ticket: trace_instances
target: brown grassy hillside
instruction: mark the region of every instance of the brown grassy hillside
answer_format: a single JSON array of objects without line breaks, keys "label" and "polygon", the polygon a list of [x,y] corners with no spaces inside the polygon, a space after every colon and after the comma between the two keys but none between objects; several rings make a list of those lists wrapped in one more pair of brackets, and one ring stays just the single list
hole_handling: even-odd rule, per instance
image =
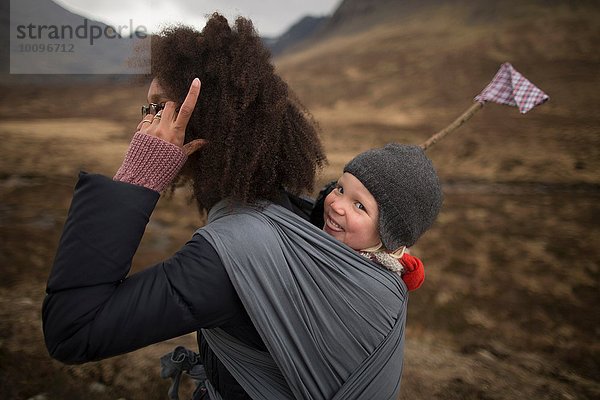
[{"label": "brown grassy hillside", "polygon": [[[445,180],[480,180],[498,182],[599,183],[599,147],[600,97],[597,92],[600,83],[600,7],[572,8],[566,5],[543,6],[530,4],[507,10],[499,9],[497,15],[470,7],[471,2],[453,2],[457,4],[434,7],[426,6],[383,18],[385,22],[352,34],[333,34],[328,39],[309,43],[303,50],[276,60],[278,69],[321,123],[333,167],[338,170],[342,163],[359,150],[393,140],[409,143],[420,143],[433,133],[447,125],[472,103],[473,97],[481,91],[494,75],[501,63],[507,61],[551,96],[550,102],[522,116],[515,108],[489,104],[467,125],[429,151]],[[347,137],[361,138],[356,147],[348,147]]]}]

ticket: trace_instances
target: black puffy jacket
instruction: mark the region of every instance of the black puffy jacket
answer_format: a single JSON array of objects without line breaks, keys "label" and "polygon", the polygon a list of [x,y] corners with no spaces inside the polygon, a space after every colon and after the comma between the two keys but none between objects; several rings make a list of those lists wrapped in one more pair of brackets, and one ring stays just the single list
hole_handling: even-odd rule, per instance
[{"label": "black puffy jacket", "polygon": [[[151,214],[159,198],[159,193],[143,187],[115,181],[101,175],[81,173],[74,194],[47,286],[47,294],[43,306],[43,328],[47,347],[52,357],[67,363],[80,363],[97,360],[132,351],[145,346],[205,328],[220,327],[247,344],[266,351],[262,341],[244,309],[216,252],[207,241],[195,233],[185,245],[171,257],[128,277],[132,259],[137,249]],[[250,399],[198,334],[198,343],[207,374],[213,385],[226,400]],[[292,196],[283,195],[278,203],[305,217],[309,203]]]}]

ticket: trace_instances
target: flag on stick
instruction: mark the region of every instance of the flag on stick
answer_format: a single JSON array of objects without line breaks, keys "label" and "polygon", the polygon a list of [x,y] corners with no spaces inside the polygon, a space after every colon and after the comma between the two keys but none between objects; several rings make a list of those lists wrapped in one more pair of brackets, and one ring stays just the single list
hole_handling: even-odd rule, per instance
[{"label": "flag on stick", "polygon": [[488,101],[511,106],[517,106],[522,114],[526,113],[534,107],[543,103],[549,99],[547,95],[519,73],[510,63],[504,63],[499,70],[494,78],[488,85],[474,100],[479,102]]},{"label": "flag on stick", "polygon": [[549,96],[542,91],[525,78],[509,63],[503,63],[493,79],[480,94],[475,97],[475,104],[473,105],[458,118],[445,128],[432,136],[419,146],[425,150],[445,136],[455,130],[467,121],[488,101],[513,106],[517,106],[521,113],[525,113],[548,100]]}]

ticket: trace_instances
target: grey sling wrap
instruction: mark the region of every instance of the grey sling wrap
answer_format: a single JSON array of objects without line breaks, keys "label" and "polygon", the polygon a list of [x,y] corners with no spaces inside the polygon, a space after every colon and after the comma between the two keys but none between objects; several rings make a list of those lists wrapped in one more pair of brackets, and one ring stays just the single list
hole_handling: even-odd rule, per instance
[{"label": "grey sling wrap", "polygon": [[406,286],[397,275],[379,267],[286,209],[271,203],[263,207],[229,206],[223,200],[212,208],[208,216],[208,224],[198,231],[217,251],[240,298],[269,351],[265,353],[248,347],[219,329],[202,330],[211,348],[253,399],[396,399],[399,393],[402,368],[407,298]]}]

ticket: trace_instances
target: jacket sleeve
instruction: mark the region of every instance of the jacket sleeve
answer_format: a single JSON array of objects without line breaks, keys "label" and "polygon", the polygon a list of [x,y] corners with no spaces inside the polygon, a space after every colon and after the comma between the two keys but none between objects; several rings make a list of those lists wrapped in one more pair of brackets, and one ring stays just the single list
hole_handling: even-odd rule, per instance
[{"label": "jacket sleeve", "polygon": [[115,181],[100,175],[81,173],[77,184],[49,279],[42,312],[44,333],[47,347],[52,357],[67,363],[79,363],[113,356],[173,337],[192,332],[202,327],[222,326],[239,316],[243,309],[215,250],[199,235],[195,235],[172,257],[128,277],[131,262],[142,237],[146,225],[159,197],[159,193],[141,186]]}]

